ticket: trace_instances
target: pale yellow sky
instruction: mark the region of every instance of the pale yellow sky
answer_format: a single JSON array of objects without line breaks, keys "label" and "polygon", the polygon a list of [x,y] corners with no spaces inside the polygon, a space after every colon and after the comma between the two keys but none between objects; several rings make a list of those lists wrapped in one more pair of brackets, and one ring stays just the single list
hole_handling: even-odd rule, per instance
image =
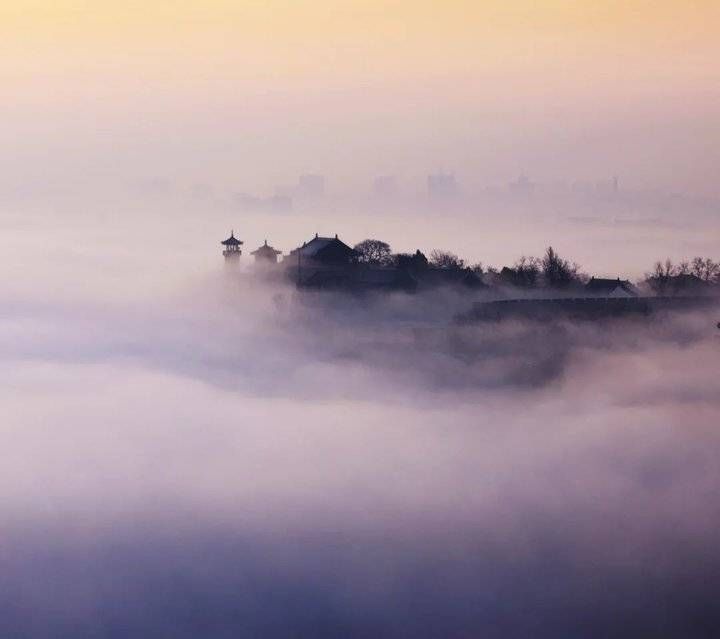
[{"label": "pale yellow sky", "polygon": [[[220,140],[242,140],[255,161],[246,170],[258,179],[271,171],[273,179],[305,166],[350,173],[408,169],[418,171],[434,163],[461,171],[482,169],[494,177],[536,163],[556,172],[575,166],[581,172],[624,170],[642,183],[675,179],[675,187],[712,191],[720,102],[720,3],[713,0],[607,0],[599,2],[560,0],[471,1],[341,0],[188,1],[26,0],[0,5],[0,71],[10,107],[0,132],[28,146],[18,157],[36,161],[41,146],[87,168],[115,147],[117,169],[149,170],[167,160],[169,174],[189,176],[195,167],[182,154],[202,154],[207,175],[227,179],[242,158],[225,148],[213,154]],[[680,158],[681,166],[666,167],[667,154]],[[138,154],[152,158],[145,167],[131,159]],[[556,160],[549,162],[541,156],[546,147]],[[498,166],[488,166],[491,146]],[[337,144],[353,149],[352,160]],[[472,151],[481,142],[486,150]]]},{"label": "pale yellow sky", "polygon": [[623,55],[629,64],[643,64],[650,74],[710,73],[708,57],[719,50],[715,31],[720,24],[720,5],[712,0],[693,2],[674,0],[636,0],[593,2],[550,0],[479,1],[475,0],[416,1],[336,0],[332,2],[272,0],[230,2],[226,0],[188,1],[129,1],[27,0],[2,3],[0,17],[4,46],[23,59],[5,60],[4,66],[76,64],[80,66],[143,56],[157,56],[170,67],[200,70],[208,63],[224,60],[241,65],[252,63],[256,74],[316,74],[372,71],[381,75],[403,72],[418,77],[428,73],[454,71],[541,70],[545,64],[574,69],[587,64],[596,71]]}]

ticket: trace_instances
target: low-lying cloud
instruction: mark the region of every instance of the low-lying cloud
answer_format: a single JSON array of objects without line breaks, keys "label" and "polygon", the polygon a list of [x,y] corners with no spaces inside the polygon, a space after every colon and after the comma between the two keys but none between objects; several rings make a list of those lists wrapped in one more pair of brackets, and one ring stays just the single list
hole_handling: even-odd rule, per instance
[{"label": "low-lying cloud", "polygon": [[450,319],[472,302],[464,292],[378,298],[307,296],[218,273],[178,294],[140,303],[93,294],[61,306],[31,293],[6,299],[0,325],[4,463],[0,472],[3,583],[0,587],[0,625],[4,636],[340,637],[713,636],[718,620],[713,606],[720,559],[716,538],[720,407],[715,320],[711,312],[595,324],[509,322],[453,328]]}]

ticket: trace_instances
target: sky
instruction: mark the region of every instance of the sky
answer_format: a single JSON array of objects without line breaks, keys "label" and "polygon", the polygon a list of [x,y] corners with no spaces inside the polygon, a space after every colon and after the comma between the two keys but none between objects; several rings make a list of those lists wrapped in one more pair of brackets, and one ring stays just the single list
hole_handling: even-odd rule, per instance
[{"label": "sky", "polygon": [[524,171],[541,180],[600,179],[619,174],[628,185],[718,195],[715,168],[718,164],[720,77],[716,32],[720,10],[713,1],[568,2],[559,0],[466,2],[286,1],[89,2],[28,0],[2,3],[0,18],[3,54],[0,66],[6,100],[0,135],[6,148],[0,182],[6,189],[112,183],[158,176],[183,183],[205,183],[244,190],[270,190],[308,170],[332,175],[338,184],[356,185],[382,173],[417,176],[443,168],[480,184],[504,183]]}]

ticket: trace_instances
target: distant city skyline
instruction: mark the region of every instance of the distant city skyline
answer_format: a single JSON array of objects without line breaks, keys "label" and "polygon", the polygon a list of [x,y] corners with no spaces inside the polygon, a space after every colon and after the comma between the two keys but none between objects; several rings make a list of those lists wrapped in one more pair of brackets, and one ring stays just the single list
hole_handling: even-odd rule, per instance
[{"label": "distant city skyline", "polygon": [[173,190],[179,192],[188,191],[193,198],[204,199],[216,197],[223,193],[230,194],[237,202],[280,210],[290,210],[295,202],[315,203],[339,197],[373,198],[381,202],[420,200],[443,202],[470,200],[503,194],[524,199],[562,194],[605,197],[633,194],[649,194],[703,198],[701,194],[658,188],[647,188],[643,185],[628,183],[618,175],[602,175],[587,179],[573,179],[570,175],[564,180],[541,180],[524,171],[497,182],[484,182],[477,176],[451,171],[409,175],[383,174],[364,180],[357,178],[346,180],[339,176],[316,173],[299,175],[293,185],[291,179],[284,184],[244,191],[237,189],[232,183],[222,186],[203,183],[188,184],[161,178],[149,178],[135,182],[134,190],[140,189],[143,194],[167,195]]},{"label": "distant city skyline", "polygon": [[336,2],[189,0],[178,5],[161,0],[133,3],[32,0],[28,3],[5,2],[0,10],[5,54],[0,62],[5,91],[14,98],[4,110],[0,133],[9,152],[0,164],[0,192],[63,188],[99,189],[108,181],[158,173],[177,183],[195,181],[226,185],[242,174],[237,190],[267,190],[307,171],[328,174],[340,183],[381,174],[423,175],[439,169],[481,177],[486,184],[505,182],[526,171],[539,181],[557,181],[572,173],[580,180],[617,173],[630,185],[720,196],[716,167],[720,164],[719,85],[715,59],[720,58],[716,26],[720,21],[720,5],[712,0],[604,3],[468,1],[383,3],[379,0]]}]

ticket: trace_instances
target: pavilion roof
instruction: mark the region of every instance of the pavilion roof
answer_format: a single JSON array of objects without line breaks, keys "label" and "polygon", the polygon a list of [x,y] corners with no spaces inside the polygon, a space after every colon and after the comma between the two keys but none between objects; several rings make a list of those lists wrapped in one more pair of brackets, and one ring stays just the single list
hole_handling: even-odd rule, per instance
[{"label": "pavilion roof", "polygon": [[352,251],[352,248],[348,246],[340,240],[336,234],[335,237],[322,237],[316,234],[315,237],[301,246],[290,251],[291,255],[299,254],[304,257],[315,257],[317,253],[324,249],[331,244],[336,243],[340,245],[349,251]]},{"label": "pavilion roof", "polygon": [[227,239],[221,242],[222,245],[227,246],[239,246],[243,244],[243,242],[234,237],[234,231],[232,231],[231,236]]},{"label": "pavilion roof", "polygon": [[264,244],[257,249],[251,253],[252,255],[261,254],[265,254],[278,255],[282,253],[282,251],[278,250],[273,247],[268,245],[267,240],[265,240]]}]

